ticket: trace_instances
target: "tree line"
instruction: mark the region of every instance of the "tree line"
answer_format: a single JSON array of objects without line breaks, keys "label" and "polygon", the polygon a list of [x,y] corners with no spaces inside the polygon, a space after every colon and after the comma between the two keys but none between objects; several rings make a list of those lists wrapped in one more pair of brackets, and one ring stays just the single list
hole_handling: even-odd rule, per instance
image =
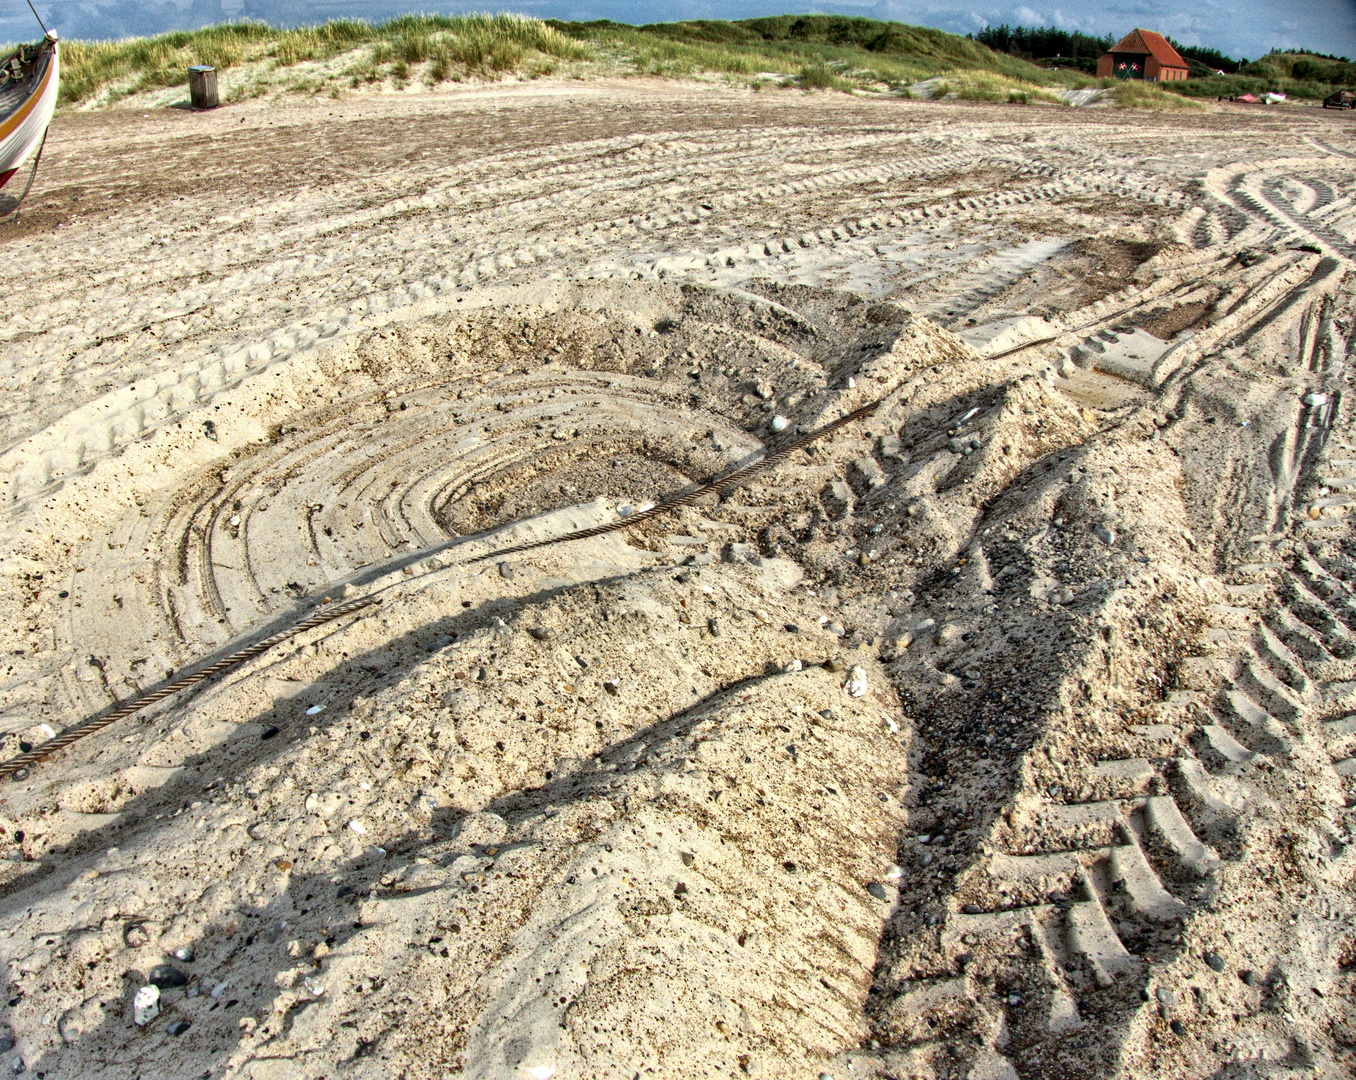
[{"label": "tree line", "polygon": [[[1034,61],[1053,60],[1069,61],[1068,66],[1095,68],[1096,60],[1120,39],[1109,36],[1102,37],[1048,27],[1014,27],[1001,24],[988,27],[970,36],[976,41],[994,50]],[[1246,60],[1235,60],[1215,49],[1183,45],[1168,37],[1168,41],[1187,61],[1193,61],[1213,71],[1222,70],[1227,73],[1235,73]]]}]

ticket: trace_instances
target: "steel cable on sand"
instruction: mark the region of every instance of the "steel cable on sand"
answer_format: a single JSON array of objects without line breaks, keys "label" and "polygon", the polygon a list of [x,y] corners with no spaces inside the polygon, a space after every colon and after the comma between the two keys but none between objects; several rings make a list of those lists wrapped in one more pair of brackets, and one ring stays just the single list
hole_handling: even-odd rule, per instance
[{"label": "steel cable on sand", "polygon": [[[300,633],[379,602],[376,596],[366,596],[321,609],[272,635],[239,650],[206,667],[184,675],[155,690],[128,700],[107,714],[69,728],[52,739],[0,765],[0,779],[27,777],[27,769],[74,743],[148,707],[239,666]],[[724,476],[665,499],[645,511],[605,524],[561,536],[502,549],[469,559],[465,565],[548,546],[588,538],[630,528],[646,520],[691,504],[707,494],[719,493],[741,485],[797,451],[855,421],[871,415],[882,404],[879,399],[853,411]]]},{"label": "steel cable on sand", "polygon": [[67,729],[52,739],[0,765],[0,779],[12,777],[22,779],[28,768],[81,739],[171,696],[230,670],[299,634],[379,602],[375,596],[367,596],[321,609],[276,633],[237,651],[206,667],[182,676],[154,690],[128,700],[109,713]]},{"label": "steel cable on sand", "polygon": [[778,463],[796,451],[855,421],[871,415],[882,403],[878,400],[859,408],[783,446],[761,458],[726,475],[685,492],[668,497],[646,510],[607,524],[576,531],[559,537],[532,542],[490,552],[466,561],[471,564],[556,544],[593,537],[632,527],[648,519],[691,504],[708,493],[719,493],[745,483],[754,476]]}]

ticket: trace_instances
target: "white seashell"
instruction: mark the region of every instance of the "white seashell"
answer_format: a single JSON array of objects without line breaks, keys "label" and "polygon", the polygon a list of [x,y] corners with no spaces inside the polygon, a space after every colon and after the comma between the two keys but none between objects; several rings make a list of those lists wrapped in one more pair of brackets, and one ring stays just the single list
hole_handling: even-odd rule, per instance
[{"label": "white seashell", "polygon": [[845,687],[850,696],[861,698],[868,692],[867,674],[861,666],[854,666],[850,671]]},{"label": "white seashell", "polygon": [[365,827],[361,821],[355,819],[348,822],[348,828],[353,832],[359,835],[365,835],[367,831]]}]

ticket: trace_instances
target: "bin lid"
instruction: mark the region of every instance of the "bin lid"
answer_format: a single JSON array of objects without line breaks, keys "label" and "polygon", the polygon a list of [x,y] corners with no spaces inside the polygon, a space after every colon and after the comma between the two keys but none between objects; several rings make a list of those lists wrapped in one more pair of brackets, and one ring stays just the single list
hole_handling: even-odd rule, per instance
[{"label": "bin lid", "polygon": [[193,65],[188,68],[189,72],[199,73],[214,72],[216,67],[209,65]]}]

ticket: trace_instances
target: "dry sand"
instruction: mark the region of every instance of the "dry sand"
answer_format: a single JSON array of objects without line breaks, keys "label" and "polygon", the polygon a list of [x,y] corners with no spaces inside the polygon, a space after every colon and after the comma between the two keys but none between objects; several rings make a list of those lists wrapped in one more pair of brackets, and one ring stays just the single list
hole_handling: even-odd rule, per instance
[{"label": "dry sand", "polygon": [[[1226,1077],[1348,1074],[1356,1060],[1352,878],[1356,870],[1356,548],[1345,514],[1356,479],[1350,405],[1356,212],[1351,118],[1302,108],[1180,116],[904,102],[633,82],[524,85],[246,105],[204,114],[124,109],[59,117],[29,209],[0,237],[4,398],[0,405],[0,752],[5,757],[341,594],[380,599],[203,689],[107,729],[0,789],[0,930],[8,1065],[47,1077]],[[472,557],[602,522],[747,460],[775,442],[879,397],[878,413],[729,494],[635,529],[477,564]],[[133,1024],[131,999],[162,963],[186,975],[145,1028]]]}]

